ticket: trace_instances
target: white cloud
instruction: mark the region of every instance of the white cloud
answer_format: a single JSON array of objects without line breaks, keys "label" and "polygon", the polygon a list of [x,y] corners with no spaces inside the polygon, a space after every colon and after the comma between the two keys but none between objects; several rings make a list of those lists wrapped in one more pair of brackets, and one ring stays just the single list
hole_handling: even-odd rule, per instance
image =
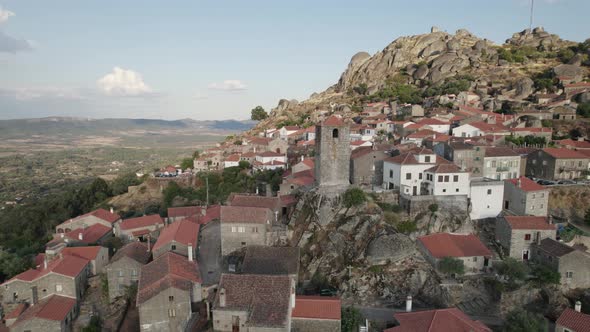
[{"label": "white cloud", "polygon": [[124,97],[131,96],[143,96],[153,94],[153,90],[148,85],[144,83],[142,75],[132,70],[128,70],[117,67],[115,67],[112,72],[106,75],[97,81],[97,85],[100,91],[109,96],[120,96]]},{"label": "white cloud", "polygon": [[0,8],[0,23],[6,22],[10,17],[15,16],[15,13],[8,10],[3,9],[1,5]]},{"label": "white cloud", "polygon": [[13,98],[17,100],[22,101],[46,98],[59,99],[78,100],[85,99],[84,92],[79,89],[62,87],[31,87],[27,88],[0,88],[0,96],[5,96]]},{"label": "white cloud", "polygon": [[209,84],[208,88],[211,89],[217,90],[234,91],[245,90],[248,88],[247,87],[244,83],[239,80],[226,80],[221,83],[213,83]]}]

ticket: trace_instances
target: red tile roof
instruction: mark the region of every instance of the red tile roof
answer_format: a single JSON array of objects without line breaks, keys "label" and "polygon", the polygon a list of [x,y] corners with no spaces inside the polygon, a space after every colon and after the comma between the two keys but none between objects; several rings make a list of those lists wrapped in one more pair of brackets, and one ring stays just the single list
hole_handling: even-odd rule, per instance
[{"label": "red tile roof", "polygon": [[[397,156],[385,159],[385,161],[392,163],[404,165],[417,164],[425,164],[425,165],[429,164],[450,163],[450,162],[436,154],[434,159],[427,163],[419,163],[416,155],[420,154],[414,151],[409,152],[403,153]],[[431,151],[429,152],[421,152],[421,154],[430,154],[435,154]]]},{"label": "red tile roof", "polygon": [[336,297],[312,296],[304,296],[300,295],[296,296],[295,307],[292,312],[292,317],[295,318],[319,319],[340,320],[341,318],[341,302],[340,298]]},{"label": "red tile roof", "polygon": [[228,200],[228,205],[234,206],[251,207],[266,208],[270,209],[274,211],[278,211],[281,205],[279,197],[268,197],[255,195],[241,194],[231,194]]},{"label": "red tile roof", "polygon": [[576,332],[590,332],[590,315],[581,313],[576,311],[569,308],[566,308],[562,313],[558,319],[556,324]]},{"label": "red tile roof", "polygon": [[167,244],[172,242],[181,243],[185,245],[191,244],[193,248],[197,248],[197,244],[200,226],[199,224],[189,219],[183,219],[183,220],[174,222],[163,229],[162,229],[159,237],[152,250],[155,251]]},{"label": "red tile roof", "polygon": [[491,332],[492,330],[480,322],[474,321],[457,308],[449,308],[445,309],[431,310],[406,313],[398,313],[393,315],[401,325],[386,330],[383,332],[473,332]]},{"label": "red tile roof", "polygon": [[[112,229],[101,224],[95,224],[86,228],[78,228],[71,231],[72,232],[65,233],[65,236],[73,240],[78,241],[89,244],[95,243],[103,237],[112,232]],[[78,237],[82,234],[82,240]]]},{"label": "red tile roof", "polygon": [[492,133],[507,132],[508,130],[505,126],[498,124],[491,124],[483,122],[473,122],[468,124],[486,133]]},{"label": "red tile roof", "polygon": [[590,82],[576,82],[578,83],[573,83],[564,85],[564,88],[568,88],[583,87],[590,87]]},{"label": "red tile roof", "polygon": [[557,144],[565,146],[571,146],[575,148],[584,149],[590,149],[590,142],[584,141],[580,141],[569,139],[562,139],[564,140],[560,140],[556,141]]},{"label": "red tile roof", "polygon": [[543,151],[553,157],[557,159],[586,159],[589,158],[585,155],[577,151],[568,149],[566,148],[544,148]]},{"label": "red tile roof", "polygon": [[466,171],[461,170],[461,168],[454,164],[440,164],[435,166],[434,166],[424,171],[434,173],[465,173]]},{"label": "red tile roof", "polygon": [[42,264],[39,268],[30,269],[15,276],[10,280],[19,280],[29,282],[44,276],[50,273],[54,273],[70,277],[76,277],[84,271],[89,262],[87,259],[82,258],[75,256],[66,256],[61,257],[48,262],[46,270]]},{"label": "red tile roof", "polygon": [[27,309],[28,305],[26,302],[24,303],[19,303],[9,314],[4,317],[4,320],[15,319],[18,317]]},{"label": "red tile roof", "polygon": [[322,125],[329,126],[340,126],[344,125],[344,123],[342,119],[334,115],[332,115],[323,122]]},{"label": "red tile roof", "polygon": [[76,299],[55,295],[54,295],[42,300],[37,304],[28,308],[27,310],[23,312],[11,327],[11,328],[21,323],[34,318],[37,318],[55,321],[61,321],[65,320],[67,316],[74,308],[76,304]]},{"label": "red tile roof", "polygon": [[308,158],[301,161],[301,162],[307,166],[311,168],[314,168],[315,166],[314,159],[310,158]]},{"label": "red tile roof", "polygon": [[479,240],[479,238],[472,234],[439,233],[420,237],[417,238],[431,254],[432,256],[437,258],[450,257],[461,257],[484,256],[491,256],[492,252]]},{"label": "red tile roof", "polygon": [[417,138],[424,138],[433,136],[437,134],[438,133],[429,129],[423,129],[409,135],[406,138],[412,139]]},{"label": "red tile roof", "polygon": [[314,184],[315,182],[315,178],[313,177],[304,176],[300,176],[298,177],[297,177],[286,180],[287,183],[292,183],[296,184],[300,186],[309,186]]},{"label": "red tile roof", "polygon": [[449,122],[433,118],[425,118],[421,120],[416,124],[427,125],[449,125]]},{"label": "red tile roof", "polygon": [[274,220],[271,210],[267,208],[252,207],[232,206],[222,206],[221,209],[221,216],[220,214],[221,223],[250,223],[265,224],[270,221]]},{"label": "red tile roof", "polygon": [[264,157],[284,157],[284,154],[278,153],[271,151],[264,151],[266,152],[258,153],[257,156]]},{"label": "red tile roof", "polygon": [[135,241],[137,242],[132,242],[124,246],[115,253],[111,260],[111,263],[119,260],[124,257],[128,257],[142,264],[146,264],[148,261],[151,255],[150,251],[148,251],[148,246],[144,243]]},{"label": "red tile roof", "polygon": [[555,230],[556,228],[554,224],[548,224],[547,217],[539,216],[504,216],[505,220],[510,224],[512,229],[520,229],[529,230],[527,229],[536,230]]},{"label": "red tile roof", "polygon": [[295,205],[298,201],[298,199],[293,195],[281,195],[280,198],[282,206],[288,206]]},{"label": "red tile roof", "polygon": [[60,252],[64,255],[69,255],[79,257],[91,261],[96,259],[99,253],[103,247],[99,246],[87,246],[83,247],[66,247]]},{"label": "red tile roof", "polygon": [[185,207],[178,207],[168,208],[167,211],[168,217],[174,218],[179,217],[189,217],[195,215],[200,215],[202,212],[203,207],[197,206],[187,206]]},{"label": "red tile roof", "polygon": [[485,157],[497,157],[516,156],[521,156],[511,148],[503,147],[487,147],[485,151]]},{"label": "red tile roof", "polygon": [[164,223],[163,219],[157,213],[152,215],[148,215],[140,217],[132,218],[123,220],[120,226],[121,230],[129,230],[139,228],[149,227],[159,225],[163,225]]},{"label": "red tile roof", "polygon": [[[505,180],[511,183],[516,187],[520,188],[522,190],[527,192],[534,191],[549,190],[544,187],[524,176],[520,176],[517,180],[517,178]],[[520,179],[520,186],[518,183]]]},{"label": "red tile roof", "polygon": [[112,224],[113,223],[122,218],[117,214],[111,213],[108,211],[104,209],[98,209],[96,210],[77,217],[69,220],[62,223],[62,225],[65,224],[85,218],[89,216],[93,216],[108,222]]},{"label": "red tile roof", "polygon": [[172,252],[167,252],[146,265],[142,268],[138,285],[137,301],[138,305],[148,300],[162,291],[172,287],[191,292],[194,283],[201,283],[201,278],[198,266],[195,261],[190,261],[185,257]]},{"label": "red tile roof", "polygon": [[236,162],[240,161],[240,155],[238,154],[233,154],[229,156],[224,160],[227,162]]}]

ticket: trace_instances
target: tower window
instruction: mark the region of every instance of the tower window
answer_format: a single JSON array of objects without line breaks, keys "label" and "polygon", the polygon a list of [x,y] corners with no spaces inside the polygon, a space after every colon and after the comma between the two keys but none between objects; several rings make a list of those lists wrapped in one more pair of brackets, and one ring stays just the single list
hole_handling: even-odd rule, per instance
[{"label": "tower window", "polygon": [[332,133],[332,137],[334,138],[338,138],[339,136],[339,134],[338,129],[333,129]]}]

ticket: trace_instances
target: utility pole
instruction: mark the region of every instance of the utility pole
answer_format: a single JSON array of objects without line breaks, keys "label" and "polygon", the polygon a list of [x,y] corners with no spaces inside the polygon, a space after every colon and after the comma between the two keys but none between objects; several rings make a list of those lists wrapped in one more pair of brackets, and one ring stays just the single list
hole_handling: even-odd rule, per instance
[{"label": "utility pole", "polygon": [[208,175],[206,178],[206,208],[208,208],[209,202],[209,186]]},{"label": "utility pole", "polygon": [[533,20],[534,6],[534,0],[531,0],[530,12],[530,16],[529,29],[532,33]]}]

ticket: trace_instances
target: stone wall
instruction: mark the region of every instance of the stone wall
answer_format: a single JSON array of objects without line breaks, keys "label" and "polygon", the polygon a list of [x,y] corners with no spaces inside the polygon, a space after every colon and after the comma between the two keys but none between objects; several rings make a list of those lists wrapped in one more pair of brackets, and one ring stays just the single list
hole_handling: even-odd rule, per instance
[{"label": "stone wall", "polygon": [[[222,255],[227,255],[234,251],[249,245],[266,245],[267,240],[266,237],[266,224],[240,223],[221,223],[221,245]],[[246,232],[232,232],[232,227],[244,227]],[[252,231],[255,227],[257,231]]]},{"label": "stone wall", "polygon": [[140,327],[140,331],[161,332],[171,332],[184,331],[186,326],[192,315],[191,306],[191,301],[190,292],[171,287],[162,291],[145,302],[139,304]]},{"label": "stone wall", "polygon": [[[7,284],[3,288],[3,303],[13,303],[13,294],[17,293],[18,296],[17,301],[26,301],[32,304],[33,298],[33,287],[37,287],[37,293],[38,301],[51,295],[59,295],[79,299],[83,295],[87,279],[87,272],[83,271],[80,276],[75,279],[53,273],[50,273],[32,282],[24,282],[19,280],[15,280]],[[61,292],[56,286],[61,285]]]},{"label": "stone wall", "polygon": [[291,332],[314,332],[318,331],[327,332],[341,332],[341,325],[339,320],[315,319],[293,318]]},{"label": "stone wall", "polygon": [[[106,267],[108,283],[109,298],[112,302],[116,297],[124,295],[125,290],[125,286],[129,286],[133,282],[137,282],[143,265],[135,260],[125,257],[113,262]],[[119,276],[119,271],[122,271],[123,276]]]},{"label": "stone wall", "polygon": [[467,213],[468,211],[468,199],[466,195],[440,196],[432,196],[428,195],[416,196],[411,196],[400,194],[400,205],[407,211],[410,216],[414,216],[418,213],[428,211],[429,206],[432,204],[437,204],[439,210],[458,211],[456,212]]},{"label": "stone wall", "polygon": [[320,186],[349,186],[350,149],[349,145],[350,141],[350,129],[348,125],[338,126],[324,126],[316,126],[316,147],[315,170],[316,180]]}]

